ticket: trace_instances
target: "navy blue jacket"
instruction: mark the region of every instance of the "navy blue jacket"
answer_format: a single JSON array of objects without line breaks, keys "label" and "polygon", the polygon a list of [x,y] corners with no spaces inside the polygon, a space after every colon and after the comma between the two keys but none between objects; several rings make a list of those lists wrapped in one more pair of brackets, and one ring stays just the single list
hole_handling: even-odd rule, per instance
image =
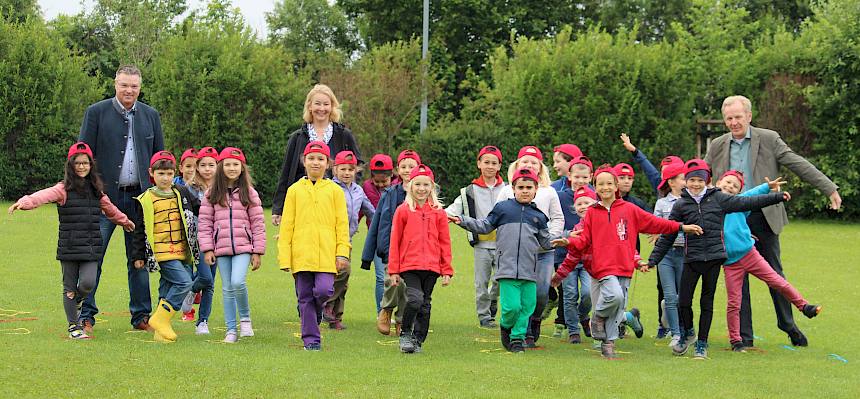
[{"label": "navy blue jacket", "polygon": [[373,261],[374,256],[379,256],[384,263],[388,264],[388,257],[393,216],[398,206],[404,202],[406,197],[406,193],[400,182],[390,187],[382,194],[369,228],[362,253],[362,268],[369,268],[369,263]]},{"label": "navy blue jacket", "polygon": [[513,199],[509,199],[497,203],[485,219],[476,219],[463,215],[459,216],[462,228],[477,234],[486,234],[496,230],[496,250],[495,257],[498,268],[494,275],[494,279],[512,279],[532,281],[537,281],[538,253],[541,249],[552,249],[548,228],[548,217],[532,203],[528,204],[522,204]]},{"label": "navy blue jacket", "polygon": [[[98,164],[98,172],[104,184],[105,192],[113,203],[118,203],[119,195],[118,184],[127,142],[127,120],[116,108],[113,97],[93,104],[87,108],[80,131],[79,140],[89,145]],[[153,154],[164,149],[164,141],[159,113],[153,108],[138,101],[135,107],[133,131],[137,165],[137,174],[141,190],[144,190],[151,186],[148,173],[149,161]]]}]

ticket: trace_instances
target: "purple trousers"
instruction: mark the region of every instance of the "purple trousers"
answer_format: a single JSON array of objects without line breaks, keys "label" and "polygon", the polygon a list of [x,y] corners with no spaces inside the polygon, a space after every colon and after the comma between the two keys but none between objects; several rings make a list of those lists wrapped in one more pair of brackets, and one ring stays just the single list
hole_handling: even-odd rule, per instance
[{"label": "purple trousers", "polygon": [[299,272],[294,275],[299,310],[301,321],[301,329],[302,339],[305,346],[314,343],[320,344],[321,339],[319,325],[320,321],[319,318],[325,303],[333,294],[334,273],[314,272]]}]

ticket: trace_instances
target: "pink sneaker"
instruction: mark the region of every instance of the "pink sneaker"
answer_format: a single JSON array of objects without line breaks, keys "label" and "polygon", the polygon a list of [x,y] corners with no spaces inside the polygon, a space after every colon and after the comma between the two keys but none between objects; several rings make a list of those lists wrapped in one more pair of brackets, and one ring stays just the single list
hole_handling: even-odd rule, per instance
[{"label": "pink sneaker", "polygon": [[235,343],[238,341],[238,337],[236,331],[234,330],[228,330],[223,341],[223,342],[228,343]]},{"label": "pink sneaker", "polygon": [[240,334],[239,332],[240,337],[250,337],[254,336],[254,332],[252,328],[251,320],[241,320],[240,323]]}]

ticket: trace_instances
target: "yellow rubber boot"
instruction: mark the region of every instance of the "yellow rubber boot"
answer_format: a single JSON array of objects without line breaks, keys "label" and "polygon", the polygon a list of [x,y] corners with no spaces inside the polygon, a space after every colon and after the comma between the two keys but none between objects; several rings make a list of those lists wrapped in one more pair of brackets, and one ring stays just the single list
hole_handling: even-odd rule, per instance
[{"label": "yellow rubber boot", "polygon": [[176,312],[164,299],[161,299],[158,304],[155,313],[149,318],[149,325],[155,330],[154,337],[155,340],[161,342],[173,342],[177,340],[177,335],[173,329],[170,321]]}]

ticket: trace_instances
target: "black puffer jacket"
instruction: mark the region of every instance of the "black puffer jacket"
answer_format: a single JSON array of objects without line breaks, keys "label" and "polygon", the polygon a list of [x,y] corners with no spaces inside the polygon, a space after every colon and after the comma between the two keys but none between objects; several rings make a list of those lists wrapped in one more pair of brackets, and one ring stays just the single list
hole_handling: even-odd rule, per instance
[{"label": "black puffer jacket", "polygon": [[[684,190],[680,199],[674,204],[669,219],[687,224],[699,225],[705,232],[701,235],[686,234],[685,263],[710,261],[727,258],[723,235],[724,214],[729,213],[755,210],[785,201],[782,192],[753,196],[738,196],[725,194],[716,188],[708,188],[699,204]],[[657,242],[653,251],[649,258],[649,265],[657,265],[672,247],[677,234],[663,234]]]},{"label": "black puffer jacket", "polygon": [[57,251],[57,259],[63,261],[96,261],[102,258],[104,253],[100,227],[100,217],[102,213],[100,206],[100,199],[89,190],[82,194],[70,189],[67,193],[65,204],[57,206],[59,222],[59,229]]}]

